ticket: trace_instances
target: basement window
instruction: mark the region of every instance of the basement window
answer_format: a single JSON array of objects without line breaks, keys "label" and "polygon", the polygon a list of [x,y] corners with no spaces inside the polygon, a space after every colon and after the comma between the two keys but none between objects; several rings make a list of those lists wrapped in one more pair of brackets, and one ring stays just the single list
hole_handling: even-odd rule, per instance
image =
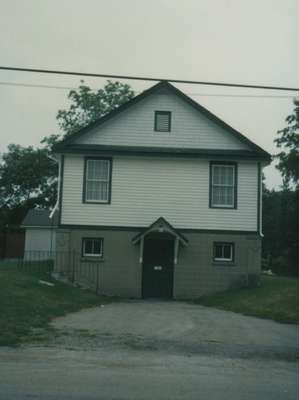
[{"label": "basement window", "polygon": [[83,238],[82,241],[82,256],[85,257],[103,257],[103,238]]},{"label": "basement window", "polygon": [[167,111],[155,111],[155,117],[154,130],[158,132],[170,132],[171,130],[171,112]]},{"label": "basement window", "polygon": [[214,258],[213,256],[214,261],[219,262],[217,261],[224,262],[233,262],[234,260],[234,245],[233,243],[219,242],[214,242]]}]

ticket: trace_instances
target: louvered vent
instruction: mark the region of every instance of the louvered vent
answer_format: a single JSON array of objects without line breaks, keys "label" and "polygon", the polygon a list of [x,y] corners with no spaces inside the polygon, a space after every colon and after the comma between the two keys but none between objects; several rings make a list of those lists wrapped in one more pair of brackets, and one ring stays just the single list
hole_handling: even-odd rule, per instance
[{"label": "louvered vent", "polygon": [[171,112],[165,111],[156,111],[155,114],[155,131],[162,132],[170,132],[171,128]]}]

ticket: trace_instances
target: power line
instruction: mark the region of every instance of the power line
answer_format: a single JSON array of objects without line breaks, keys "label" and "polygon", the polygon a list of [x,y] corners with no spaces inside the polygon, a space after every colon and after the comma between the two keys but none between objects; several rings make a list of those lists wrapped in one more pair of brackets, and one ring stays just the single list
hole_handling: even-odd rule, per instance
[{"label": "power line", "polygon": [[20,82],[8,82],[0,81],[0,85],[5,86],[25,87],[34,88],[40,88],[53,89],[74,90],[78,89],[77,87],[59,86],[54,85],[36,84]]},{"label": "power line", "polygon": [[242,84],[218,82],[198,81],[189,80],[173,79],[160,78],[146,77],[135,76],[117,75],[108,74],[90,73],[79,72],[44,69],[26,68],[14,67],[0,66],[0,70],[37,73],[46,74],[70,75],[75,76],[95,77],[106,78],[133,80],[148,81],[168,81],[173,83],[194,84],[206,85],[213,86],[234,87],[256,89],[274,90],[295,91],[299,91],[299,88],[289,87],[258,85]]},{"label": "power line", "polygon": [[[240,94],[236,94],[214,93],[206,93],[184,92],[188,95],[193,96],[211,97],[244,98],[266,98],[289,99],[293,99],[295,95],[260,95]],[[54,89],[61,90],[78,90],[78,87],[50,85],[42,84],[37,84],[21,82],[8,82],[0,81],[0,86],[6,86],[36,88]],[[97,88],[89,88],[93,91],[97,91]],[[140,91],[136,91],[135,94],[141,93]]]}]

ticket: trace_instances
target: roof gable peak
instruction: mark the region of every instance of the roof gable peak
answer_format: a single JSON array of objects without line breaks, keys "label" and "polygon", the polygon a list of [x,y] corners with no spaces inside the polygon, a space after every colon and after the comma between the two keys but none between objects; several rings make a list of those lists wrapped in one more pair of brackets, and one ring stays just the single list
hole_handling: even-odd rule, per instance
[{"label": "roof gable peak", "polygon": [[63,152],[63,149],[74,143],[78,139],[86,133],[112,119],[116,116],[138,103],[149,96],[165,89],[181,99],[193,108],[198,111],[215,124],[224,129],[241,142],[247,145],[251,151],[257,153],[262,157],[269,160],[272,156],[245,136],[212,113],[207,109],[185,94],[179,89],[166,80],[164,80],[157,83],[114,110],[85,127],[70,135],[55,146],[54,147],[54,152]]}]

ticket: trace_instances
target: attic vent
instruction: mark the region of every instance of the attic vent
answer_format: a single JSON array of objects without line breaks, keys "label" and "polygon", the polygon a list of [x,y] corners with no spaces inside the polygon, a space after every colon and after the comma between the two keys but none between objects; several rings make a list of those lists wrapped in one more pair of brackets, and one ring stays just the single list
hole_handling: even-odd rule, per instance
[{"label": "attic vent", "polygon": [[170,132],[171,128],[171,112],[167,111],[155,111],[155,123],[154,130],[160,132]]}]

